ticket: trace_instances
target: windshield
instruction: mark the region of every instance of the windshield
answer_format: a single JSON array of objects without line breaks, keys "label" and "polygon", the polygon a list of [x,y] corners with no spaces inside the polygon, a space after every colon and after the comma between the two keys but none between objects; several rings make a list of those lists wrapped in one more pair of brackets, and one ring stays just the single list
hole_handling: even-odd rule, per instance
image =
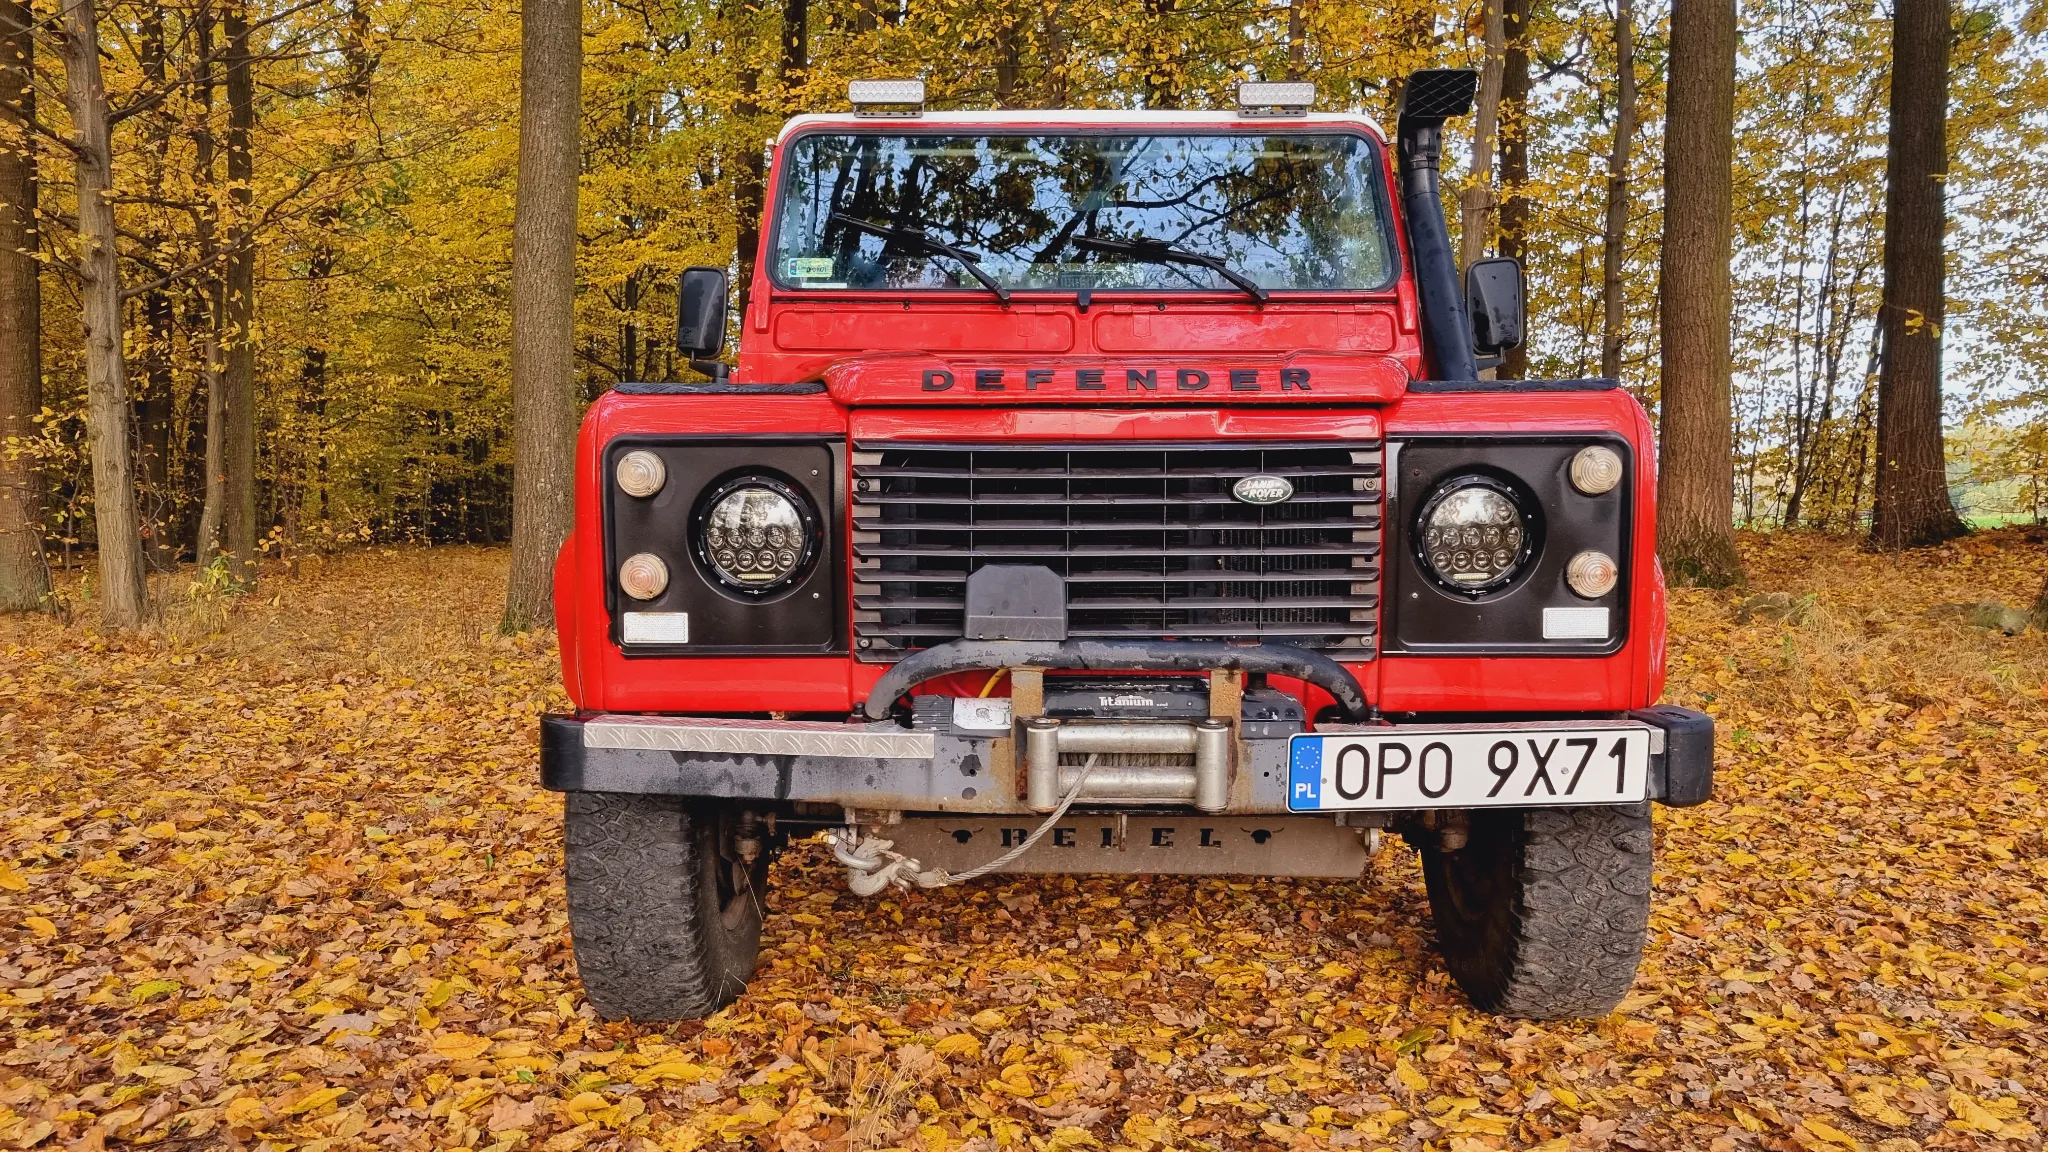
[{"label": "windshield", "polygon": [[1236,291],[1229,273],[1267,290],[1377,290],[1392,284],[1395,268],[1376,147],[1362,136],[1346,134],[1046,135],[821,134],[800,135],[789,147],[772,271],[779,285],[799,289],[982,289],[967,260],[1004,289]]}]

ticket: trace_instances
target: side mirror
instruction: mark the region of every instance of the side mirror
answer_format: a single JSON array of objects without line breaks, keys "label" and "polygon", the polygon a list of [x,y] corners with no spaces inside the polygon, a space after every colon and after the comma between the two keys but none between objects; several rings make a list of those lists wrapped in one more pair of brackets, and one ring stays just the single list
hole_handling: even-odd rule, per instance
[{"label": "side mirror", "polygon": [[1522,268],[1516,260],[1508,257],[1476,261],[1467,268],[1465,285],[1468,310],[1473,328],[1474,348],[1482,355],[1493,355],[1523,343],[1525,336],[1525,307]]},{"label": "side mirror", "polygon": [[725,373],[725,366],[714,361],[724,347],[728,316],[728,283],[725,269],[698,266],[686,269],[679,280],[677,342],[680,350],[688,357],[692,368],[721,380]]}]

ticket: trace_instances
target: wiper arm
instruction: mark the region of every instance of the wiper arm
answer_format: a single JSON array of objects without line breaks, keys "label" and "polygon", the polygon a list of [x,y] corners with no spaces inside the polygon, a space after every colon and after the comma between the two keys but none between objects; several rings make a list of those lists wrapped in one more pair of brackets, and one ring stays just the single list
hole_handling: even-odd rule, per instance
[{"label": "wiper arm", "polygon": [[906,242],[923,250],[952,258],[964,267],[972,277],[1004,303],[1009,303],[1010,293],[987,272],[972,253],[932,237],[921,229],[880,224],[835,211],[829,219],[861,232],[881,238]]},{"label": "wiper arm", "polygon": [[1069,242],[1079,248],[1126,255],[1141,262],[1166,265],[1179,264],[1201,267],[1215,272],[1262,304],[1268,299],[1269,293],[1254,281],[1230,268],[1222,259],[1213,255],[1182,249],[1166,241],[1138,236],[1130,240],[1113,240],[1082,235],[1071,237]]}]

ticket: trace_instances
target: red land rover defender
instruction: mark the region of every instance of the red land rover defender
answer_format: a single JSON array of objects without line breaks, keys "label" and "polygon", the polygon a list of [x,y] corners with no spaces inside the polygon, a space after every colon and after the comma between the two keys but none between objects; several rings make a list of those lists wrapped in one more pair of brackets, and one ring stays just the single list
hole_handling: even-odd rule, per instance
[{"label": "red land rover defender", "polygon": [[1437,183],[1443,121],[1469,110],[1473,74],[1430,70],[1409,79],[1393,144],[1365,117],[1311,112],[1309,84],[1245,84],[1239,112],[923,112],[918,82],[856,82],[851,114],[798,117],[773,142],[768,204],[732,371],[716,361],[728,332],[726,273],[694,268],[682,277],[679,342],[710,383],[622,385],[591,407],[580,433],[575,526],[555,569],[561,656],[573,713],[542,720],[542,779],[565,794],[567,888],[576,957],[589,999],[607,1017],[701,1017],[739,995],[754,966],[770,858],[790,838],[825,830],[855,892],[954,883],[990,871],[1357,877],[1384,829],[1419,847],[1443,957],[1474,1003],[1505,1014],[1553,1018],[1608,1012],[1629,987],[1645,937],[1651,869],[1649,803],[1698,804],[1711,790],[1712,721],[1658,702],[1666,637],[1648,417],[1612,380],[1489,381],[1480,370],[1523,337],[1522,274],[1511,260],[1455,268]]}]

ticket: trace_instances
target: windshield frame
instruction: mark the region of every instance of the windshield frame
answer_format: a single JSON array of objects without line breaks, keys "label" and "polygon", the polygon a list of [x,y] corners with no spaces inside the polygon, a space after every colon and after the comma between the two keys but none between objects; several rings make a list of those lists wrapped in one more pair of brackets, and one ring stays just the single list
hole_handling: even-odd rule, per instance
[{"label": "windshield frame", "polygon": [[[983,122],[963,123],[814,124],[790,133],[776,144],[773,211],[755,256],[776,298],[859,300],[932,297],[947,299],[995,299],[979,284],[952,287],[820,288],[790,284],[779,275],[774,257],[787,209],[789,187],[795,176],[792,148],[810,136],[872,137],[933,136],[1237,136],[1351,136],[1363,142],[1375,171],[1374,198],[1391,270],[1387,281],[1376,287],[1340,288],[1270,288],[1268,301],[1384,298],[1396,295],[1406,274],[1408,256],[1404,231],[1395,215],[1391,184],[1393,177],[1385,141],[1361,124],[1260,120],[1230,125],[1171,123],[1062,126],[1052,123],[1000,125]],[[1236,301],[1254,305],[1239,288],[1167,287],[1077,289],[1045,286],[1005,286],[1014,298],[1072,299],[1080,295],[1092,302],[1170,297],[1182,301]]]}]

